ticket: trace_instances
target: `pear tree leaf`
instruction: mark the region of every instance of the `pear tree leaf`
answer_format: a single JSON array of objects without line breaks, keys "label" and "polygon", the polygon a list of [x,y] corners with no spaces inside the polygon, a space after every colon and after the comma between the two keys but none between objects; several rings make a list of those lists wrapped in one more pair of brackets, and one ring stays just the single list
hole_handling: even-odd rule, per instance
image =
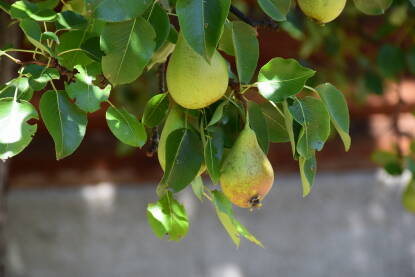
[{"label": "pear tree leaf", "polygon": [[256,69],[259,56],[259,45],[257,37],[257,33],[256,29],[245,23],[240,21],[234,21],[232,24],[232,35],[234,50],[235,53],[237,70],[240,82],[244,84],[249,84]]},{"label": "pear tree leaf", "polygon": [[108,23],[105,27],[101,36],[101,47],[107,55],[102,58],[102,68],[104,76],[115,86],[121,84],[131,83],[140,76],[148,62],[150,61],[156,46],[155,38],[156,34],[152,26],[143,17],[138,17],[132,20],[118,23]]},{"label": "pear tree leaf", "polygon": [[160,124],[164,119],[167,116],[169,104],[169,100],[167,94],[165,93],[161,93],[163,94],[158,94],[152,97],[147,103],[145,107],[143,116],[142,120],[143,124],[150,128],[153,128]]},{"label": "pear tree leaf", "polygon": [[1,9],[8,14],[10,14],[10,10],[11,4],[8,3],[3,0],[0,0],[0,9]]},{"label": "pear tree leaf", "polygon": [[283,112],[282,105],[272,103],[268,101],[260,104],[261,110],[265,118],[267,127],[268,129],[269,141],[275,143],[288,142],[290,141],[288,133],[285,124],[285,116]]},{"label": "pear tree leaf", "polygon": [[146,10],[152,4],[154,0],[85,0],[85,2],[89,15],[97,19],[108,22],[118,22],[131,20],[143,14]]},{"label": "pear tree leaf", "polygon": [[[407,54],[407,64],[409,71],[411,74],[415,75],[415,47],[412,47]],[[413,0],[414,2],[415,3],[415,0]],[[415,6],[415,4],[413,5]]]},{"label": "pear tree leaf", "polygon": [[[61,65],[69,69],[73,69],[77,65],[86,66],[92,63],[93,61],[81,47],[82,44],[88,39],[91,34],[85,31],[77,30],[71,30],[73,31],[66,32],[59,36],[60,43],[57,47],[56,51],[58,52],[58,60]],[[67,52],[67,50],[78,49],[77,51],[71,51]]]},{"label": "pear tree leaf", "polygon": [[106,120],[109,127],[114,136],[123,143],[135,147],[142,147],[146,142],[147,138],[147,134],[143,125],[136,117],[123,108],[119,109],[111,105],[106,112]]},{"label": "pear tree leaf", "polygon": [[201,201],[203,201],[203,199],[204,185],[202,177],[199,175],[193,180],[191,184],[192,190],[196,197]]},{"label": "pear tree leaf", "polygon": [[4,98],[0,100],[0,159],[5,160],[18,154],[30,143],[37,129],[37,124],[30,125],[27,121],[33,119],[38,119],[38,113],[31,103],[22,100],[18,102],[12,98]]},{"label": "pear tree leaf", "polygon": [[66,90],[70,98],[76,100],[75,103],[81,110],[92,113],[100,109],[100,103],[107,101],[111,90],[111,86],[107,85],[103,90],[97,86],[93,84],[95,77],[91,75],[81,66],[74,66],[79,71],[75,76],[75,82],[66,85]]},{"label": "pear tree leaf", "polygon": [[174,131],[167,137],[166,144],[166,166],[164,174],[159,186],[158,191],[163,190],[165,188],[170,188],[175,192],[180,191],[193,181],[198,174],[202,163],[203,155],[202,149],[203,149],[202,143],[198,135],[193,130],[182,128]]},{"label": "pear tree leaf", "polygon": [[224,108],[228,103],[228,101],[223,101],[218,105],[211,118],[207,126],[212,126],[219,122],[223,116]]},{"label": "pear tree leaf", "polygon": [[395,78],[405,70],[405,57],[402,49],[394,45],[386,44],[380,48],[377,58],[377,62],[380,72],[384,77],[389,78]]},{"label": "pear tree leaf", "polygon": [[219,182],[220,174],[220,168],[223,155],[224,151],[224,136],[223,129],[219,127],[212,127],[208,129],[207,134],[206,142],[204,148],[204,157],[208,172],[211,179],[214,184],[216,184]]},{"label": "pear tree leaf", "polygon": [[284,119],[285,127],[287,132],[291,147],[293,156],[295,158],[297,154],[296,149],[296,143],[293,126],[294,120],[292,115],[289,109],[289,106],[287,101],[283,101],[282,103],[283,107]]},{"label": "pear tree leaf", "polygon": [[183,238],[187,233],[189,228],[189,221],[184,206],[176,200],[171,192],[167,192],[155,203],[150,203],[147,208],[147,220],[153,231],[159,238],[163,238],[166,234],[170,240],[179,240]]},{"label": "pear tree leaf", "polygon": [[46,52],[51,55],[52,54],[52,50],[47,46],[41,43],[41,29],[37,22],[30,19],[24,19],[22,20],[21,20],[19,25],[21,30],[23,31],[25,35],[29,42],[33,44],[36,47]]},{"label": "pear tree leaf", "polygon": [[[31,19],[37,21],[54,21],[57,15],[52,6],[41,5],[42,2],[38,3],[33,3],[26,0],[21,1],[17,1],[12,4],[10,8],[10,13],[13,18],[21,20],[24,19]],[[46,2],[51,2],[49,1],[43,1]]]},{"label": "pear tree leaf", "polygon": [[176,7],[176,11],[179,21],[181,31],[189,45],[198,53],[208,61],[210,60],[218,44],[222,32],[223,26],[229,12],[231,0],[177,0]]},{"label": "pear tree leaf", "polygon": [[155,38],[156,43],[155,50],[156,51],[165,43],[169,35],[170,29],[170,21],[166,11],[162,8],[160,3],[155,3],[153,7],[150,12],[151,12],[150,16],[149,21],[155,31],[156,35],[156,40]]},{"label": "pear tree leaf", "polygon": [[415,214],[415,180],[412,178],[407,185],[402,195],[402,203],[404,207],[407,211]]},{"label": "pear tree leaf", "polygon": [[18,77],[18,78],[11,80],[4,85],[6,86],[0,87],[0,99],[9,97],[14,98],[15,94],[16,94],[16,99],[30,101],[33,95],[33,90],[27,77]]},{"label": "pear tree leaf", "polygon": [[400,175],[402,174],[404,170],[401,158],[395,153],[379,150],[373,153],[371,157],[372,161],[378,165],[383,167],[386,172],[391,175],[396,176]]},{"label": "pear tree leaf", "polygon": [[313,154],[309,159],[302,157],[299,158],[299,165],[303,191],[303,197],[307,196],[311,191],[311,189],[314,183],[317,168],[317,164],[315,156],[315,154]]},{"label": "pear tree leaf", "polygon": [[43,32],[41,35],[41,41],[46,40],[52,40],[56,42],[56,44],[60,44],[59,38],[58,37],[55,33],[51,32]]},{"label": "pear tree leaf", "polygon": [[257,103],[253,101],[249,101],[248,104],[249,124],[252,130],[254,130],[256,134],[257,140],[258,138],[258,143],[264,153],[267,153],[269,148],[269,141],[268,130],[266,120],[263,113],[262,114],[261,107]]},{"label": "pear tree leaf", "polygon": [[88,23],[85,17],[81,15],[70,10],[66,10],[61,12],[57,14],[56,23],[56,27],[58,30],[65,29],[69,29],[67,30],[73,29],[80,28],[78,29],[85,28]]},{"label": "pear tree leaf", "polygon": [[411,4],[415,7],[415,0],[409,0]]},{"label": "pear tree leaf", "polygon": [[87,123],[87,117],[85,113],[79,109],[76,105],[72,104],[64,91],[47,91],[42,96],[40,100],[40,105],[39,105],[42,118],[48,131],[54,140],[55,145],[56,157],[58,160],[66,157],[72,154],[79,146],[85,135]]},{"label": "pear tree leaf", "polygon": [[284,21],[288,19],[286,17],[290,9],[291,4],[291,0],[259,0],[257,1],[262,10],[270,17],[274,20],[277,21]]},{"label": "pear tree leaf", "polygon": [[235,56],[235,52],[233,40],[233,32],[232,28],[233,26],[233,22],[229,21],[225,22],[222,35],[219,41],[218,48],[219,49],[223,51],[227,54],[231,56]]},{"label": "pear tree leaf", "polygon": [[212,191],[213,198],[213,202],[218,217],[220,221],[236,246],[239,247],[240,243],[240,237],[242,236],[254,243],[262,247],[264,247],[262,243],[251,234],[235,217],[232,207],[232,205],[223,193],[217,190]]},{"label": "pear tree leaf", "polygon": [[315,150],[320,151],[323,147],[325,142],[328,138],[330,133],[330,116],[322,101],[316,98],[309,96],[302,99],[295,98],[293,103],[288,107],[293,117],[302,127],[297,144],[297,151],[302,157],[309,158],[312,156]]},{"label": "pear tree leaf", "polygon": [[390,7],[393,1],[394,0],[354,0],[354,3],[357,9],[366,14],[371,15],[379,15],[384,14],[386,10]]},{"label": "pear tree leaf", "polygon": [[49,68],[42,66],[34,64],[30,64],[28,65],[27,65],[23,68],[22,73],[28,76],[28,79],[29,85],[32,89],[36,91],[41,90],[46,87],[47,83],[52,80],[56,80],[60,79],[60,75],[57,69],[55,68]]},{"label": "pear tree leaf", "polygon": [[339,134],[343,142],[346,151],[350,150],[351,140],[349,133],[350,120],[349,117],[349,112],[346,100],[344,96],[338,89],[331,84],[327,83],[316,87],[316,91],[317,91],[321,99],[325,105],[330,115],[330,118],[332,123]]},{"label": "pear tree leaf", "polygon": [[258,76],[258,87],[259,91],[264,98],[276,102],[282,101],[288,97],[296,94],[302,90],[307,80],[315,74],[315,71],[302,66],[294,59],[274,58],[262,67]]}]

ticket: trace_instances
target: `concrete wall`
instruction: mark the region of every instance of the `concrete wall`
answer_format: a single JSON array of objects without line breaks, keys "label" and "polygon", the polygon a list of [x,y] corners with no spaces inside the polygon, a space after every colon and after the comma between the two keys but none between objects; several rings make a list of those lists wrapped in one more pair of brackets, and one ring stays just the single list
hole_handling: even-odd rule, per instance
[{"label": "concrete wall", "polygon": [[43,190],[16,190],[11,192],[9,199],[8,247],[9,276],[15,277],[138,277],[185,277],[189,276],[218,277],[253,277],[257,276],[308,277],[396,277],[415,277],[415,216],[405,213],[400,205],[399,186],[381,184],[374,172],[352,172],[339,174],[319,174],[315,187],[311,195],[305,199],[301,198],[299,178],[295,176],[279,176],[278,183],[266,200],[263,208],[252,213],[242,210],[238,211],[239,218],[267,247],[263,249],[244,241],[239,249],[235,248],[216,219],[209,202],[199,203],[188,190],[180,195],[182,201],[186,202],[191,220],[190,232],[184,240],[178,243],[160,240],[154,236],[146,222],[145,213],[146,203],[155,200],[154,186],[113,188],[109,183],[82,189]]}]

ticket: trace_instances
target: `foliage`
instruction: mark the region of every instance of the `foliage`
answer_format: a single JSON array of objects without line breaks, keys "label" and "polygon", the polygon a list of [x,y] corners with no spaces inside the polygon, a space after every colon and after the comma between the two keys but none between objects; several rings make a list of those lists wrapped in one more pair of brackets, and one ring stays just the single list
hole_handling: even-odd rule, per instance
[{"label": "foliage", "polygon": [[[267,152],[270,142],[291,144],[294,159],[298,160],[303,183],[303,196],[309,195],[316,172],[316,152],[321,150],[328,139],[331,123],[341,136],[347,151],[350,147],[348,107],[341,92],[334,85],[326,83],[312,88],[318,74],[305,63],[290,59],[275,57],[259,69],[257,77],[259,51],[256,24],[236,11],[229,0],[84,0],[61,1],[55,0],[36,1],[20,0],[10,5],[0,0],[0,8],[19,24],[32,49],[20,49],[5,47],[0,50],[0,56],[11,60],[21,66],[15,79],[9,81],[0,88],[0,159],[7,159],[20,153],[30,142],[36,131],[39,109],[41,117],[54,141],[57,159],[62,159],[73,153],[81,143],[86,133],[89,114],[106,108],[106,118],[110,131],[123,143],[136,147],[143,147],[151,130],[162,125],[169,111],[175,105],[163,85],[146,104],[142,116],[115,105],[108,98],[116,98],[126,84],[132,84],[139,78],[159,67],[161,82],[165,79],[164,65],[173,50],[180,32],[193,51],[209,63],[217,49],[235,58],[236,66],[229,66],[230,85],[224,97],[207,107],[191,110],[180,107],[180,121],[184,124],[170,133],[165,140],[165,172],[157,190],[160,200],[147,207],[148,222],[158,237],[166,235],[172,240],[179,240],[188,232],[189,224],[184,207],[175,198],[176,194],[190,185],[199,199],[207,198],[212,202],[220,220],[235,244],[239,245],[241,236],[257,244],[262,245],[234,216],[232,205],[222,192],[203,184],[200,175],[206,167],[213,184],[217,183],[221,173],[221,163],[241,132],[247,117],[263,152]],[[297,28],[290,17],[299,11],[292,0],[258,0],[258,5],[267,16],[280,23],[271,22],[267,25]],[[300,54],[307,56],[324,40],[332,40],[337,24],[327,26],[330,31],[318,41],[305,42]],[[387,0],[377,11],[365,2],[379,3],[379,1],[355,1],[356,7],[369,15],[383,12],[389,5]],[[401,59],[403,54],[393,46],[383,49],[383,55]],[[382,56],[378,67],[386,69],[389,78],[403,71],[403,63],[397,68],[384,68]],[[245,92],[258,90],[259,103],[247,100]],[[32,53],[33,59],[22,61],[15,56],[20,52]],[[414,70],[414,49],[407,53],[409,69]],[[320,28],[310,21],[306,21],[305,30]],[[39,107],[35,107],[31,98],[40,100]]]}]

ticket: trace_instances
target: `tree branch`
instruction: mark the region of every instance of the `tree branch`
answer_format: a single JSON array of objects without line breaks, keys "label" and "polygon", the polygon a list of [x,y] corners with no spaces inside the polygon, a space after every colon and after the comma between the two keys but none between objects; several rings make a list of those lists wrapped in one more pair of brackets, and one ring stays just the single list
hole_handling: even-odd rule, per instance
[{"label": "tree branch", "polygon": [[276,30],[280,28],[280,24],[279,24],[268,17],[266,19],[260,20],[255,20],[249,17],[233,5],[231,5],[230,10],[234,15],[244,22],[252,26],[253,27],[262,27],[274,29]]}]

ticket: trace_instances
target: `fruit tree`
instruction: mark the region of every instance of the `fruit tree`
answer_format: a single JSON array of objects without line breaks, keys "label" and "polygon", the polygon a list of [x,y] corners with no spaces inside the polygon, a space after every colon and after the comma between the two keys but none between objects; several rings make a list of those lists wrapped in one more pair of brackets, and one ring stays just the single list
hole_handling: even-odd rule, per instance
[{"label": "fruit tree", "polygon": [[[324,27],[337,18],[345,7],[347,0],[256,0],[267,20],[257,21],[248,17],[229,0],[47,0],[39,1],[19,0],[12,3],[0,0],[0,7],[22,31],[31,47],[21,49],[9,44],[0,49],[0,57],[11,60],[19,66],[14,78],[0,87],[0,159],[6,160],[22,152],[30,143],[41,120],[54,140],[57,161],[71,155],[81,143],[87,130],[88,115],[106,107],[106,123],[114,136],[125,145],[141,148],[147,143],[158,144],[157,155],[164,174],[156,189],[159,201],[149,204],[147,210],[148,221],[157,236],[180,240],[188,231],[189,223],[184,206],[175,199],[175,194],[190,186],[197,198],[211,200],[219,219],[234,242],[238,245],[241,237],[262,245],[234,216],[232,205],[252,209],[266,204],[265,197],[272,187],[276,175],[266,155],[270,143],[290,143],[293,157],[298,162],[302,183],[302,196],[308,195],[313,185],[317,167],[316,152],[321,151],[330,135],[331,128],[338,132],[346,151],[352,146],[349,134],[349,113],[345,98],[336,85],[324,82],[315,86],[308,81],[319,73],[294,59],[275,57],[258,69],[259,47],[256,28],[261,27],[279,29],[287,20],[287,15],[295,10]],[[110,98],[121,86],[133,83],[146,71],[159,75],[160,87],[146,103],[143,114],[138,116]],[[353,0],[355,8],[368,14],[382,14],[391,4],[393,0]],[[202,173],[210,177],[211,183],[203,184]],[[249,91],[256,91],[255,101],[245,93]]]}]

